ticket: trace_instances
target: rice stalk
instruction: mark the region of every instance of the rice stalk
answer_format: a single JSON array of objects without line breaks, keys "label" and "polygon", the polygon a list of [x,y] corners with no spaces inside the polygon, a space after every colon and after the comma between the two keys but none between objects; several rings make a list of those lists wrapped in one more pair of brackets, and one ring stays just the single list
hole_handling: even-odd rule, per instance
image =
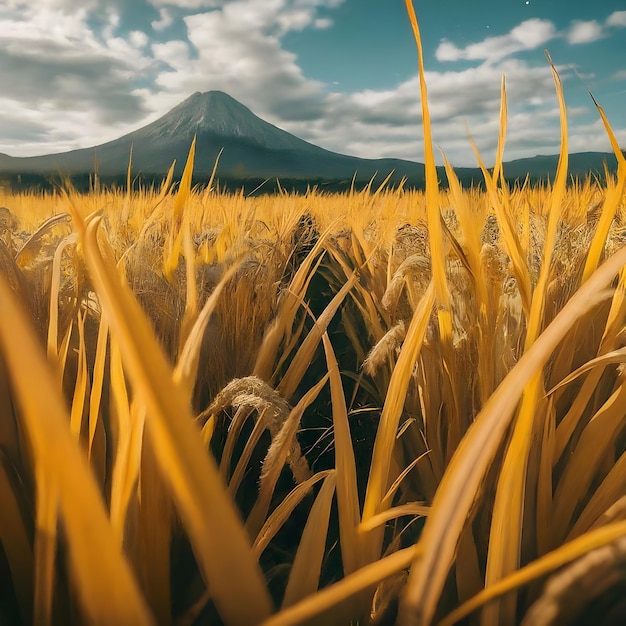
[{"label": "rice stalk", "polygon": [[[519,567],[521,552],[526,490],[535,488],[530,482],[530,458],[531,446],[538,426],[539,400],[545,392],[543,384],[543,370],[538,368],[524,390],[520,407],[514,423],[513,432],[505,454],[497,485],[491,527],[485,579],[484,584],[488,586]],[[540,335],[543,318],[545,293],[551,264],[557,225],[560,218],[566,180],[568,158],[566,113],[561,82],[548,54],[553,74],[560,106],[561,124],[561,149],[555,182],[552,190],[550,211],[543,253],[543,260],[536,288],[533,292],[524,347],[526,352]],[[509,596],[502,601],[491,603],[483,614],[482,626],[514,621],[516,606],[515,597]]]},{"label": "rice stalk", "polygon": [[462,440],[444,474],[434,499],[419,544],[423,550],[420,560],[413,566],[401,605],[401,615],[406,624],[430,624],[436,605],[467,518],[477,499],[487,471],[501,444],[511,422],[513,413],[523,389],[547,360],[554,349],[580,317],[607,296],[602,289],[626,263],[626,248],[606,261],[588,281],[575,294],[536,341],[524,354],[491,396]]},{"label": "rice stalk", "polygon": [[320,573],[325,550],[326,537],[332,500],[335,492],[336,473],[332,472],[326,477],[310,511],[292,567],[282,603],[282,608],[290,607],[308,596],[314,595],[318,588]]},{"label": "rice stalk", "polygon": [[21,621],[26,624],[32,622],[34,566],[34,558],[29,529],[29,524],[24,514],[25,508],[17,474],[9,459],[0,447],[0,500],[3,504],[3,512],[0,518],[0,542],[8,567],[12,586],[15,591]]},{"label": "rice stalk", "polygon": [[[138,304],[126,286],[121,282],[113,261],[111,248],[105,245],[103,254],[97,240],[98,218],[83,223],[75,213],[74,218],[84,250],[86,263],[110,323],[111,333],[116,335],[136,392],[146,406],[147,430],[163,476],[167,482],[194,545],[198,563],[212,591],[212,597],[226,622],[236,624],[257,621],[270,613],[269,598],[258,567],[251,559],[244,528],[221,482],[212,458],[206,456],[201,444],[199,431],[194,428],[188,402],[182,390],[174,381],[172,373]],[[249,594],[248,603],[235,602],[240,584],[245,584]],[[223,574],[235,561],[240,573],[236,581]],[[207,522],[213,530],[207,531]]]},{"label": "rice stalk", "polygon": [[[42,496],[50,490],[57,495],[59,509],[69,541],[68,546],[73,582],[80,600],[81,609],[86,618],[95,622],[150,624],[152,620],[129,567],[114,539],[98,489],[76,442],[72,439],[68,429],[69,417],[39,343],[26,323],[26,318],[5,279],[0,276],[0,298],[3,302],[3,314],[0,319],[0,344],[4,358],[8,364],[13,388],[19,402],[24,426],[37,463],[38,491]],[[34,377],[38,382],[36,388],[32,388],[29,382]],[[35,617],[41,616],[41,610],[35,607]],[[42,593],[43,599],[50,596],[50,591]],[[45,420],[40,419],[40,415],[47,415]],[[42,610],[48,611],[45,603]]]}]

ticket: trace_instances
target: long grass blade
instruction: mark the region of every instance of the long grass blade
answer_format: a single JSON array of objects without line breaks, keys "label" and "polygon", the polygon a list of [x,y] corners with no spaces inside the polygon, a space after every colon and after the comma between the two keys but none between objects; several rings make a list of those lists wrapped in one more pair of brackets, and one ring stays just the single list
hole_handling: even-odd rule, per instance
[{"label": "long grass blade", "polygon": [[465,435],[445,472],[432,504],[419,544],[424,552],[412,568],[401,606],[401,615],[406,624],[430,624],[448,572],[453,562],[456,548],[468,516],[480,492],[481,485],[511,423],[513,412],[526,385],[547,360],[554,349],[581,316],[598,302],[598,293],[604,298],[603,288],[626,263],[626,249],[622,249],[605,262],[589,280],[573,296],[533,345],[524,354],[491,396]]},{"label": "long grass blade", "polygon": [[[69,419],[65,405],[38,341],[26,323],[26,316],[20,308],[4,278],[0,275],[0,299],[3,303],[3,314],[0,318],[0,346],[9,369],[13,387],[21,409],[21,418],[40,470],[39,476],[46,475],[46,481],[38,487],[45,490],[48,480],[58,490],[59,508],[68,538],[68,547],[73,579],[85,617],[94,623],[119,623],[150,624],[152,620],[137,585],[114,537],[98,489],[76,442],[72,440],[69,430]],[[38,382],[34,388],[29,381],[34,379]]]},{"label": "long grass blade", "polygon": [[[431,281],[418,307],[415,311],[408,329],[404,343],[391,377],[376,436],[365,498],[362,521],[366,522],[375,515],[382,512],[381,505],[389,486],[389,475],[396,435],[410,381],[419,355],[435,301],[435,292],[434,281]],[[366,549],[370,562],[379,558],[382,541],[382,535],[378,529],[371,532]]]},{"label": "long grass blade", "polygon": [[365,591],[373,590],[377,584],[406,568],[410,563],[419,557],[419,547],[413,546],[398,551],[377,561],[361,568],[349,576],[290,607],[282,610],[261,624],[261,626],[296,626],[314,625],[343,626],[351,621],[351,599]]},{"label": "long grass blade", "polygon": [[[485,580],[485,584],[490,585],[519,566],[526,489],[534,487],[527,485],[529,470],[529,457],[537,423],[537,415],[543,414],[538,410],[539,399],[544,395],[542,368],[538,368],[524,390],[521,406],[516,420],[512,437],[507,449],[498,481],[492,519]],[[548,228],[544,244],[543,258],[537,286],[532,296],[531,308],[525,340],[525,350],[529,348],[540,334],[543,320],[545,295],[550,269],[557,226],[561,216],[566,181],[568,157],[566,112],[560,79],[548,55],[553,74],[560,107],[561,123],[561,149],[555,182],[552,191]],[[510,622],[514,620],[516,606],[514,597],[507,597],[505,602],[491,604],[483,615],[482,626]]]},{"label": "long grass blade", "polygon": [[[100,250],[97,239],[98,218],[84,224],[75,216],[85,255],[87,265],[110,323],[111,333],[117,337],[126,368],[135,390],[146,407],[147,429],[161,473],[169,486],[193,545],[198,563],[210,587],[213,599],[226,622],[233,624],[255,623],[270,613],[270,600],[257,563],[252,559],[245,531],[239,516],[226,492],[213,459],[206,455],[191,415],[188,399],[179,385],[174,382],[172,372],[139,305],[118,275],[110,248],[104,243],[104,255]],[[238,600],[242,584],[247,591],[247,600],[244,604]],[[235,563],[237,567],[237,577],[224,575]]]},{"label": "long grass blade", "polygon": [[510,575],[485,589],[440,621],[438,626],[451,626],[487,603],[540,577],[545,575],[593,550],[609,544],[616,540],[626,536],[626,522],[622,522],[608,525],[596,530],[589,532],[575,540],[569,542],[518,570]]},{"label": "long grass blade", "polygon": [[29,536],[27,521],[24,514],[26,507],[20,495],[19,483],[9,460],[2,449],[0,449],[0,502],[2,502],[2,513],[0,517],[0,543],[7,562],[22,622],[26,624],[31,623],[32,619],[34,567],[33,549]]},{"label": "long grass blade", "polygon": [[292,567],[282,604],[283,608],[293,605],[302,599],[315,593],[318,587],[326,540],[332,501],[335,491],[336,475],[334,471],[326,477],[310,511]]},{"label": "long grass blade", "polygon": [[362,558],[358,529],[361,517],[359,502],[356,465],[344,393],[338,364],[328,334],[324,333],[322,337],[330,380],[335,452],[335,467],[337,471],[337,497],[339,521],[340,543],[344,573],[349,574],[358,569]]}]

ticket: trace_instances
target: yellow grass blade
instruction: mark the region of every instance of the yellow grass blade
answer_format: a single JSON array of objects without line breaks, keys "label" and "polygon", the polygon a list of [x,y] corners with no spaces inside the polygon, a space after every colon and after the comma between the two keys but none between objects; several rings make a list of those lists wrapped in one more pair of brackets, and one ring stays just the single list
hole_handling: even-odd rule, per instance
[{"label": "yellow grass blade", "polygon": [[44,473],[40,466],[37,471],[35,546],[35,567],[33,608],[34,614],[33,623],[38,625],[47,626],[52,623],[53,613],[53,595],[55,571],[58,507],[58,490],[55,484]]},{"label": "yellow grass blade", "polygon": [[[255,623],[270,613],[270,600],[257,563],[252,558],[245,531],[239,516],[226,492],[214,462],[204,451],[199,432],[194,425],[187,397],[173,379],[173,373],[156,341],[149,323],[131,292],[117,273],[110,249],[103,238],[104,253],[100,250],[97,239],[98,217],[85,224],[77,221],[87,266],[110,323],[111,333],[117,337],[127,371],[136,393],[146,407],[147,429],[162,475],[168,484],[194,548],[196,558],[211,590],[213,600],[225,621],[231,624]],[[240,588],[247,589],[247,602],[240,602]],[[237,563],[237,577],[224,575]]]},{"label": "yellow grass blade", "polygon": [[[485,584],[490,585],[519,567],[526,488],[533,489],[533,485],[527,485],[529,469],[529,457],[539,415],[543,415],[538,406],[540,397],[544,395],[542,368],[538,368],[524,390],[522,402],[515,424],[513,434],[505,454],[502,468],[498,481],[491,525]],[[525,351],[529,348],[539,335],[543,321],[545,293],[549,275],[557,227],[560,220],[566,183],[568,156],[566,111],[560,79],[548,55],[553,74],[560,107],[561,135],[561,148],[555,181],[552,190],[550,211],[541,267],[537,286],[532,296],[531,308],[525,340]],[[507,597],[505,601],[492,603],[483,614],[482,626],[510,623],[515,619],[515,597]]]},{"label": "yellow grass blade", "polygon": [[352,616],[351,610],[351,598],[369,590],[373,591],[376,585],[382,581],[406,568],[410,562],[419,557],[419,547],[413,546],[398,551],[358,570],[340,581],[321,590],[317,594],[308,597],[294,605],[277,613],[267,620],[262,622],[261,626],[295,626],[316,625],[341,626],[349,624]]},{"label": "yellow grass blade", "polygon": [[570,528],[574,513],[584,499],[602,463],[608,455],[612,455],[615,445],[615,440],[625,424],[626,384],[621,376],[620,384],[607,401],[598,409],[584,429],[561,475],[554,494],[554,506],[552,528],[553,545],[556,545],[564,540]]},{"label": "yellow grass blade", "polygon": [[131,142],[129,157],[129,161],[127,169],[126,191],[126,195],[124,203],[120,217],[120,222],[123,226],[127,226],[131,205],[131,200],[132,178],[131,179],[132,165],[133,145]]},{"label": "yellow grass blade", "polygon": [[49,316],[47,340],[47,351],[48,357],[51,363],[56,363],[58,356],[58,325],[59,303],[59,296],[61,277],[61,262],[62,254],[68,246],[74,244],[77,239],[76,235],[73,233],[63,240],[56,249],[53,257],[52,272],[52,278],[50,290],[50,299]]},{"label": "yellow grass blade", "polygon": [[412,0],[404,0],[408,12],[417,48],[422,114],[422,123],[424,135],[425,189],[428,227],[433,277],[438,308],[438,315],[441,337],[444,344],[451,342],[452,332],[452,325],[450,311],[450,299],[446,277],[445,254],[443,246],[443,237],[439,205],[438,182],[433,148],[432,135],[429,112],[422,46],[418,23],[413,6]]},{"label": "yellow grass blade", "polygon": [[32,256],[39,247],[42,238],[58,225],[66,224],[70,222],[70,216],[64,212],[51,217],[43,222],[34,233],[32,233],[17,252],[15,256],[15,262],[21,266],[29,265]]},{"label": "yellow grass blade", "polygon": [[622,498],[626,490],[626,453],[622,453],[602,482],[594,492],[586,506],[568,533],[567,540],[577,537],[586,532],[601,521],[602,517],[612,505]]},{"label": "yellow grass blade", "polygon": [[502,194],[498,194],[497,183],[485,166],[474,142],[470,134],[470,143],[473,149],[484,179],[488,195],[502,232],[501,237],[513,266],[513,272],[516,277],[525,315],[530,316],[531,296],[531,282],[527,263],[522,248],[520,240],[513,226],[510,211],[508,195],[505,188]]},{"label": "yellow grass blade", "polygon": [[[519,567],[529,454],[536,426],[534,420],[535,416],[543,415],[540,406],[540,396],[543,392],[542,377],[543,373],[542,368],[538,367],[524,388],[521,407],[517,416],[512,437],[508,445],[497,484],[496,495],[490,529],[485,585],[491,585]],[[516,598],[509,596],[500,603],[491,603],[483,614],[481,626],[495,625],[509,622],[514,618],[516,607]]]},{"label": "yellow grass blade", "polygon": [[227,270],[206,301],[188,333],[179,355],[174,372],[174,378],[191,395],[196,380],[202,340],[205,330],[213,314],[225,287],[238,269],[237,264]]},{"label": "yellow grass blade", "polygon": [[423,517],[428,515],[430,507],[424,505],[416,502],[409,502],[388,509],[370,518],[365,522],[361,524],[360,529],[363,532],[368,532],[398,517],[407,516]]},{"label": "yellow grass blade", "polygon": [[626,521],[609,525],[590,532],[562,546],[525,566],[493,585],[488,587],[440,621],[438,626],[451,626],[487,603],[540,577],[545,575],[593,550],[609,544],[626,535]]},{"label": "yellow grass blade", "polygon": [[344,393],[338,364],[328,334],[324,333],[322,337],[330,380],[335,452],[335,467],[337,471],[337,496],[339,523],[340,543],[344,573],[349,574],[358,569],[362,561],[358,528],[361,518],[357,482],[357,472]]},{"label": "yellow grass blade", "polygon": [[[392,374],[378,427],[372,458],[362,518],[362,522],[367,522],[370,518],[381,512],[381,505],[389,486],[389,475],[397,431],[407,392],[422,345],[435,301],[435,292],[434,281],[431,281],[418,307],[414,312],[403,346]],[[379,558],[382,541],[382,535],[379,529],[372,531],[374,537],[368,537],[367,557],[370,562]]]},{"label": "yellow grass blade", "polygon": [[587,257],[583,274],[583,280],[587,279],[597,266],[603,252],[609,230],[626,189],[626,160],[620,148],[616,138],[607,119],[603,109],[590,94],[602,119],[618,162],[618,178],[616,184],[608,186],[596,232]]},{"label": "yellow grass blade", "polygon": [[537,285],[533,297],[525,342],[526,349],[533,343],[540,332],[541,326],[543,320],[545,293],[551,270],[551,265],[557,228],[561,218],[566,190],[566,184],[568,164],[568,143],[567,134],[568,130],[566,110],[562,86],[559,76],[548,53],[545,52],[552,71],[560,109],[560,118],[561,138],[559,158],[556,175],[551,194],[547,232],[545,237],[542,263]]},{"label": "yellow grass blade", "polygon": [[620,348],[620,349],[609,352],[588,361],[578,368],[547,392],[548,396],[560,389],[569,384],[582,375],[592,370],[596,369],[600,371],[604,368],[612,364],[621,364],[626,362],[626,348]]},{"label": "yellow grass blade", "polygon": [[[38,341],[25,321],[26,316],[17,303],[4,278],[0,276],[0,299],[3,303],[3,314],[0,318],[0,348],[8,365],[13,387],[21,409],[20,415],[39,469],[38,476],[45,475],[58,491],[59,507],[67,538],[72,577],[86,621],[105,623],[150,624],[152,620],[137,585],[114,537],[97,487],[76,441],[72,439],[69,430],[69,419],[65,405]],[[37,386],[31,385],[31,380],[37,380]],[[44,482],[38,488],[47,488]]]},{"label": "yellow grass blade", "polygon": [[70,415],[70,432],[79,440],[82,427],[83,418],[87,389],[87,377],[88,379],[85,339],[85,312],[79,311],[77,325],[79,336],[78,361],[78,369],[74,392],[72,400]]},{"label": "yellow grass blade", "polygon": [[[272,443],[264,460],[262,470],[259,487],[259,495],[249,516],[246,525],[250,534],[255,537],[265,520],[270,506],[272,497],[281,472],[289,456],[293,453],[296,440],[296,435],[303,414],[307,407],[313,402],[327,382],[327,377],[324,377],[305,394],[300,401],[292,410],[279,431],[274,435]],[[304,469],[308,471],[308,466]]]},{"label": "yellow grass blade", "polygon": [[119,433],[117,444],[117,448],[111,481],[111,491],[110,514],[111,523],[121,545],[123,545],[123,541],[128,507],[139,477],[142,452],[145,417],[145,410],[136,403],[132,403],[127,418],[127,424]]},{"label": "yellow grass blade", "polygon": [[325,478],[336,470],[325,470],[315,474],[306,481],[296,486],[278,505],[266,520],[255,539],[251,550],[257,559],[262,553],[287,520],[291,515],[296,507],[311,490],[316,483]]},{"label": "yellow grass blade", "polygon": [[186,163],[181,179],[178,192],[175,199],[174,204],[172,218],[172,223],[177,224],[182,217],[190,195],[196,147],[196,137],[194,136],[191,144]]},{"label": "yellow grass blade", "polygon": [[505,184],[503,168],[503,163],[504,149],[506,137],[507,125],[507,112],[506,83],[505,76],[503,73],[501,80],[501,94],[500,117],[498,141],[497,149],[493,173],[493,180],[497,183],[499,180],[503,185]]},{"label": "yellow grass blade", "polygon": [[74,326],[74,318],[70,322],[63,338],[62,339],[58,354],[57,363],[57,373],[59,380],[62,380],[63,375],[67,361],[67,357]]},{"label": "yellow grass blade", "polygon": [[550,530],[549,525],[546,521],[552,519],[553,494],[553,478],[552,474],[555,461],[555,430],[556,414],[552,398],[549,398],[544,421],[541,427],[540,438],[540,455],[537,486],[537,503],[536,518],[537,540],[537,554],[545,554],[550,549]]},{"label": "yellow grass blade", "polygon": [[163,218],[162,213],[159,209],[170,191],[174,173],[175,160],[169,169],[166,177],[161,185],[160,191],[154,202],[150,213],[143,222],[141,229],[134,242],[128,248],[121,257],[121,262],[126,258],[139,242],[143,241],[149,229],[157,222],[158,218]]},{"label": "yellow grass blade", "polygon": [[396,493],[401,485],[403,480],[407,477],[410,472],[419,462],[427,457],[428,452],[425,452],[413,460],[400,474],[394,481],[383,500],[383,508],[387,508],[390,507]]},{"label": "yellow grass blade", "polygon": [[104,316],[101,315],[96,346],[95,362],[94,362],[90,396],[89,400],[88,433],[88,458],[91,459],[92,452],[96,435],[96,430],[98,426],[104,380],[105,365],[108,340],[108,325]]},{"label": "yellow grass blade", "polygon": [[185,219],[181,229],[183,243],[182,247],[185,260],[185,266],[186,276],[185,285],[186,289],[185,308],[183,314],[183,318],[179,330],[178,351],[179,355],[185,344],[198,315],[198,290],[196,276],[196,254],[192,240],[190,220]]},{"label": "yellow grass blade", "polygon": [[605,262],[569,301],[533,345],[524,354],[491,396],[465,435],[446,470],[436,493],[419,544],[424,549],[420,560],[413,565],[401,607],[401,616],[412,623],[429,624],[449,570],[453,562],[456,548],[468,516],[480,492],[480,487],[509,427],[513,412],[526,385],[543,365],[577,320],[598,302],[598,294],[626,263],[626,249],[622,249]]},{"label": "yellow grass blade", "polygon": [[121,442],[128,438],[128,432],[130,428],[131,421],[130,416],[130,402],[129,393],[126,384],[126,379],[119,347],[119,342],[115,336],[111,336],[110,341],[110,387],[114,410],[112,413],[115,419],[113,423],[114,428],[112,428],[113,440],[113,445],[116,457],[123,444]]},{"label": "yellow grass blade", "polygon": [[[166,277],[171,282],[179,261],[182,246],[186,223],[184,210],[190,196],[195,154],[196,138],[195,135],[189,151],[187,161],[181,179],[178,192],[175,199],[170,222],[170,230],[164,251],[163,271]],[[181,220],[183,224],[181,227]]]},{"label": "yellow grass blade", "polygon": [[306,597],[315,594],[318,588],[328,528],[331,505],[335,490],[336,471],[326,477],[310,511],[292,567],[282,604],[282,608],[291,606]]},{"label": "yellow grass blade", "polygon": [[322,252],[327,238],[332,230],[332,223],[320,236],[318,240],[301,263],[292,279],[288,290],[284,293],[279,312],[265,333],[262,344],[258,352],[253,372],[255,376],[267,381],[272,378],[279,348],[281,343],[292,327],[298,309],[304,299],[304,294],[313,274],[311,268]]},{"label": "yellow grass blade", "polygon": [[327,328],[345,298],[357,282],[357,274],[353,273],[320,315],[300,346],[289,367],[278,385],[277,389],[286,399],[291,397],[305,374],[314,356],[315,351]]},{"label": "yellow grass blade", "polygon": [[0,502],[2,502],[2,512],[0,516],[0,542],[10,573],[13,589],[16,597],[22,623],[27,624],[32,622],[34,566],[33,551],[24,514],[25,508],[18,479],[12,466],[4,452],[0,447]]}]

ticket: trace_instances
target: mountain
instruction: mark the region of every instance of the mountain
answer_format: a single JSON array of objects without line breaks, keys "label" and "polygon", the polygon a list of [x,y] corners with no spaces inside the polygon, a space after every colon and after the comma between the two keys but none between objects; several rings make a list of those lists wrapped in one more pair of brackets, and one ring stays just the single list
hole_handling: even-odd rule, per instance
[{"label": "mountain", "polygon": [[[248,178],[267,178],[321,180],[351,180],[356,171],[358,180],[367,180],[378,173],[378,181],[394,170],[393,182],[407,176],[410,184],[421,186],[424,180],[424,165],[401,159],[364,159],[331,152],[296,137],[263,120],[235,99],[220,91],[195,93],[157,120],[120,138],[94,147],[50,155],[19,158],[0,153],[0,176],[30,175],[87,174],[96,169],[102,177],[124,176],[132,146],[133,152],[132,170],[136,174],[162,176],[176,159],[176,176],[182,172],[193,137],[197,137],[194,173],[199,178],[209,176],[219,152],[223,148],[218,167],[218,177],[242,180]],[[510,178],[554,176],[558,155],[518,160],[505,164],[505,174]],[[614,169],[616,162],[614,155],[601,153],[586,153],[570,156],[570,174],[582,176],[589,171],[602,172],[604,160]],[[464,183],[483,180],[479,170],[474,168],[457,168],[456,173]],[[445,181],[444,168],[439,168],[440,179]]]},{"label": "mountain", "polygon": [[193,136],[197,136],[194,173],[199,176],[210,174],[219,151],[224,148],[219,162],[218,175],[241,178],[260,177],[327,179],[350,178],[357,172],[360,178],[370,178],[376,173],[384,175],[396,169],[396,177],[419,175],[420,165],[398,159],[363,159],[338,154],[321,148],[296,137],[261,119],[232,97],[220,91],[211,91],[206,93],[195,93],[162,117],[148,125],[115,140],[90,148],[43,156],[18,158],[0,154],[0,173],[60,173],[75,174],[93,171],[95,162],[101,176],[114,176],[123,174],[127,167],[131,146],[133,150],[132,171],[153,174],[165,174],[175,158],[177,175],[182,172]]},{"label": "mountain", "polygon": [[[522,179],[528,174],[535,178],[546,177],[554,180],[559,159],[559,155],[539,155],[534,157],[514,160],[505,163],[504,170],[507,176],[512,179]],[[605,164],[613,173],[617,168],[617,159],[613,153],[592,152],[570,153],[568,161],[568,176],[583,178],[589,173],[603,174]]]}]

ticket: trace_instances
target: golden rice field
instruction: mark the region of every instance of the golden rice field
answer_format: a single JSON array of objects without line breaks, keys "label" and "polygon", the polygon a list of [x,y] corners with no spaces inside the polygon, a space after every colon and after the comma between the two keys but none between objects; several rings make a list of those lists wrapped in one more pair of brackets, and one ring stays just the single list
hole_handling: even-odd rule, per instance
[{"label": "golden rice field", "polygon": [[437,186],[417,23],[407,1],[417,37],[424,112],[427,185],[425,192],[371,186],[362,192],[251,197],[190,186],[194,147],[179,186],[166,179],[160,189],[99,190],[85,196],[68,189],[45,195],[0,193],[0,263],[0,624],[232,625],[349,624],[619,624],[626,614],[626,162],[600,108],[620,169],[604,183],[567,180],[567,116],[558,75],[554,80],[561,107],[562,151],[557,177],[549,186],[507,186],[501,167],[506,125],[506,100],[503,86],[500,144],[494,170],[484,170],[485,189],[462,189],[448,166],[449,190]]}]

